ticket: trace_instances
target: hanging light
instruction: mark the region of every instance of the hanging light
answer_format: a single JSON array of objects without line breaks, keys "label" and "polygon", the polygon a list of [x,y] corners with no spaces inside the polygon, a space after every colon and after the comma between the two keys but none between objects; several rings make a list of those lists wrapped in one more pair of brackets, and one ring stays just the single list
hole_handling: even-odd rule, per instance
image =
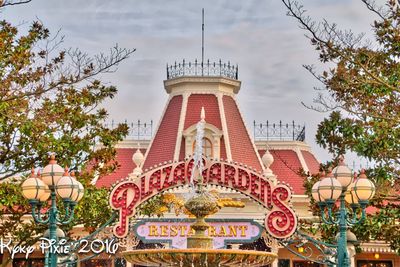
[{"label": "hanging light", "polygon": [[319,198],[324,200],[327,201],[336,201],[342,192],[342,186],[338,180],[334,178],[331,172],[327,175],[327,176],[319,182],[318,188]]},{"label": "hanging light", "polygon": [[368,179],[366,175],[365,176],[365,171],[366,170],[362,169],[358,179],[355,181],[354,186],[354,192],[357,197],[359,201],[367,201],[371,199],[374,196],[375,192],[375,187],[372,181]]},{"label": "hanging light", "polygon": [[343,188],[344,189],[346,188],[352,183],[353,179],[352,172],[344,162],[344,157],[342,156],[341,155],[339,159],[339,163],[332,171],[332,172],[335,178],[339,181]]},{"label": "hanging light", "polygon": [[41,177],[43,182],[47,185],[49,186],[53,186],[57,185],[58,181],[62,176],[64,172],[64,170],[61,166],[57,164],[57,162],[55,158],[55,154],[50,155],[50,160],[48,165],[44,167]]},{"label": "hanging light", "polygon": [[69,175],[68,170],[66,167],[63,175],[59,180],[56,187],[57,192],[60,197],[65,200],[71,200],[74,195],[78,189],[78,185],[76,180],[72,177]]},{"label": "hanging light", "polygon": [[46,186],[43,182],[43,181],[35,177],[34,171],[32,168],[31,175],[31,176],[23,182],[21,186],[22,188],[22,193],[25,198],[31,200],[40,200],[41,196],[45,193]]}]

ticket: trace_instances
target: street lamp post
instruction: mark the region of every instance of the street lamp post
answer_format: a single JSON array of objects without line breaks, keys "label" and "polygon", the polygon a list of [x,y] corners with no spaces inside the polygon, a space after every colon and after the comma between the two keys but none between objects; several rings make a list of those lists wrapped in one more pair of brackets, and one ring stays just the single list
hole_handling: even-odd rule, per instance
[{"label": "street lamp post", "polygon": [[[41,176],[35,178],[34,170],[32,170],[31,176],[22,183],[22,194],[28,199],[32,209],[32,216],[36,223],[48,225],[49,235],[49,239],[51,243],[51,246],[47,254],[49,258],[45,261],[52,267],[57,267],[57,254],[54,249],[58,242],[57,231],[57,224],[67,224],[71,222],[74,216],[74,209],[78,201],[83,197],[84,189],[81,183],[77,181],[72,172],[70,176],[67,168],[63,169],[60,165],[58,165],[53,154],[51,156],[49,164],[43,169]],[[57,201],[57,195],[62,198],[65,210],[65,214],[61,216],[60,212],[57,208],[56,199]],[[50,196],[50,207],[44,214],[42,211],[43,202],[48,202]]]},{"label": "street lamp post", "polygon": [[[363,169],[358,178],[353,181],[353,176],[351,171],[344,163],[343,157],[341,157],[338,166],[333,169],[327,176],[313,185],[312,190],[312,196],[317,202],[320,208],[322,221],[326,224],[331,225],[337,225],[339,229],[339,236],[337,246],[336,262],[338,267],[350,267],[350,259],[347,250],[347,239],[346,235],[347,229],[351,226],[362,222],[365,218],[365,210],[369,200],[372,198],[375,192],[375,186],[366,176]],[[338,203],[338,211],[334,214],[331,209]],[[346,206],[346,201],[350,206],[350,212]],[[361,215],[358,217],[358,211],[361,207]]]}]

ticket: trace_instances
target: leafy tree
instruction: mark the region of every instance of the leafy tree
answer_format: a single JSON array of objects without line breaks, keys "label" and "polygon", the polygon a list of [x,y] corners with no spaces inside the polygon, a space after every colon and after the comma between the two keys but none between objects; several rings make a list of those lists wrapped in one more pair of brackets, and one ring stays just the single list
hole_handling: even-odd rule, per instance
[{"label": "leafy tree", "polygon": [[[97,77],[102,74],[114,72],[118,64],[129,57],[134,51],[116,46],[110,49],[110,53],[91,56],[77,49],[61,49],[62,39],[58,34],[52,35],[38,20],[32,23],[27,32],[20,32],[19,28],[2,19],[0,23],[0,231],[0,237],[15,237],[20,244],[31,244],[44,229],[27,220],[24,215],[30,212],[30,208],[20,191],[20,180],[16,181],[13,177],[21,177],[33,167],[43,167],[48,164],[48,152],[55,152],[60,165],[67,166],[78,171],[78,179],[85,185],[86,195],[77,208],[76,223],[85,223],[87,227],[97,227],[110,217],[110,211],[107,207],[107,192],[104,188],[99,190],[89,184],[94,174],[101,176],[114,170],[119,165],[115,160],[115,144],[126,136],[128,129],[126,124],[122,124],[112,129],[106,127],[104,123],[108,115],[105,109],[99,106],[106,100],[113,98],[117,92],[117,87],[103,84]],[[3,7],[30,1],[0,1],[0,11],[6,11]]]},{"label": "leafy tree", "polygon": [[[281,0],[288,10],[288,15],[295,18],[303,29],[307,32],[307,36],[318,53],[320,62],[328,66],[321,74],[312,66],[308,65],[304,66],[322,85],[318,89],[318,94],[314,101],[317,105],[307,107],[324,112],[330,112],[330,116],[319,124],[316,139],[317,143],[331,152],[336,158],[347,151],[355,152],[358,156],[366,158],[372,161],[374,165],[368,172],[368,176],[375,181],[378,190],[375,198],[371,204],[379,209],[374,216],[368,216],[365,223],[352,229],[360,240],[381,239],[388,241],[395,250],[400,254],[400,219],[399,192],[400,156],[400,13],[399,1],[388,0],[385,6],[379,6],[369,0],[360,0],[375,18],[371,26],[372,37],[368,41],[363,34],[356,34],[351,31],[340,30],[335,23],[330,23],[324,19],[320,24],[307,15],[303,7],[299,2],[291,0]],[[310,187],[312,179],[306,182],[306,186]],[[323,235],[329,232],[325,231]]]}]

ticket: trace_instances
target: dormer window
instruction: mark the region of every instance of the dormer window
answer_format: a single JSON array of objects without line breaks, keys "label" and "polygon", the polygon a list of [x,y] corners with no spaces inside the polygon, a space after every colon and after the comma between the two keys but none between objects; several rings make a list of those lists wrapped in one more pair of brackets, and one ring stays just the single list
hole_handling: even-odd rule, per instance
[{"label": "dormer window", "polygon": [[[222,131],[213,125],[208,123],[205,123],[204,135],[203,140],[203,153],[206,157],[218,159],[220,158],[220,146],[222,135]],[[185,157],[191,157],[194,153],[195,146],[196,142],[195,137],[196,139],[196,123],[186,129],[183,133],[185,140]]]}]

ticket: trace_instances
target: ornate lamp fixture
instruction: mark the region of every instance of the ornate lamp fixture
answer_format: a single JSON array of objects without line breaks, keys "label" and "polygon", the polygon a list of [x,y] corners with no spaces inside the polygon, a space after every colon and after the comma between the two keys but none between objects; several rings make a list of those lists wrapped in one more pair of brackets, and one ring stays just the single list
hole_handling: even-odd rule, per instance
[{"label": "ornate lamp fixture", "polygon": [[[51,156],[49,164],[44,168],[42,174],[35,177],[34,170],[32,170],[30,177],[23,182],[22,187],[22,193],[24,197],[28,199],[30,204],[32,207],[32,216],[37,224],[48,224],[48,235],[49,239],[57,241],[58,240],[57,229],[57,224],[69,224],[72,220],[74,216],[74,210],[76,203],[82,199],[84,192],[84,188],[82,184],[76,180],[73,173],[69,174],[68,168],[63,169],[60,165],[58,165],[54,154]],[[57,254],[50,250],[48,254],[50,259],[46,259],[50,266],[53,267],[57,266]],[[65,214],[62,217],[56,205],[57,194],[64,201]],[[51,206],[46,212],[42,212],[42,207],[44,202],[48,202],[51,199]]]},{"label": "ornate lamp fixture", "polygon": [[[337,250],[337,255],[336,259],[338,266],[346,267],[350,266],[350,261],[346,246],[347,242],[346,232],[348,228],[365,220],[365,210],[369,201],[374,195],[375,191],[375,187],[372,181],[367,178],[363,169],[358,178],[354,182],[351,170],[344,164],[344,158],[341,156],[338,166],[333,169],[327,176],[320,181],[316,182],[312,188],[312,196],[319,206],[321,210],[321,216],[324,223],[330,225],[338,225],[339,231]],[[338,203],[339,210],[334,214],[331,209]],[[350,203],[351,211],[347,209],[345,202]],[[361,209],[361,215],[358,215],[357,209]]]}]

